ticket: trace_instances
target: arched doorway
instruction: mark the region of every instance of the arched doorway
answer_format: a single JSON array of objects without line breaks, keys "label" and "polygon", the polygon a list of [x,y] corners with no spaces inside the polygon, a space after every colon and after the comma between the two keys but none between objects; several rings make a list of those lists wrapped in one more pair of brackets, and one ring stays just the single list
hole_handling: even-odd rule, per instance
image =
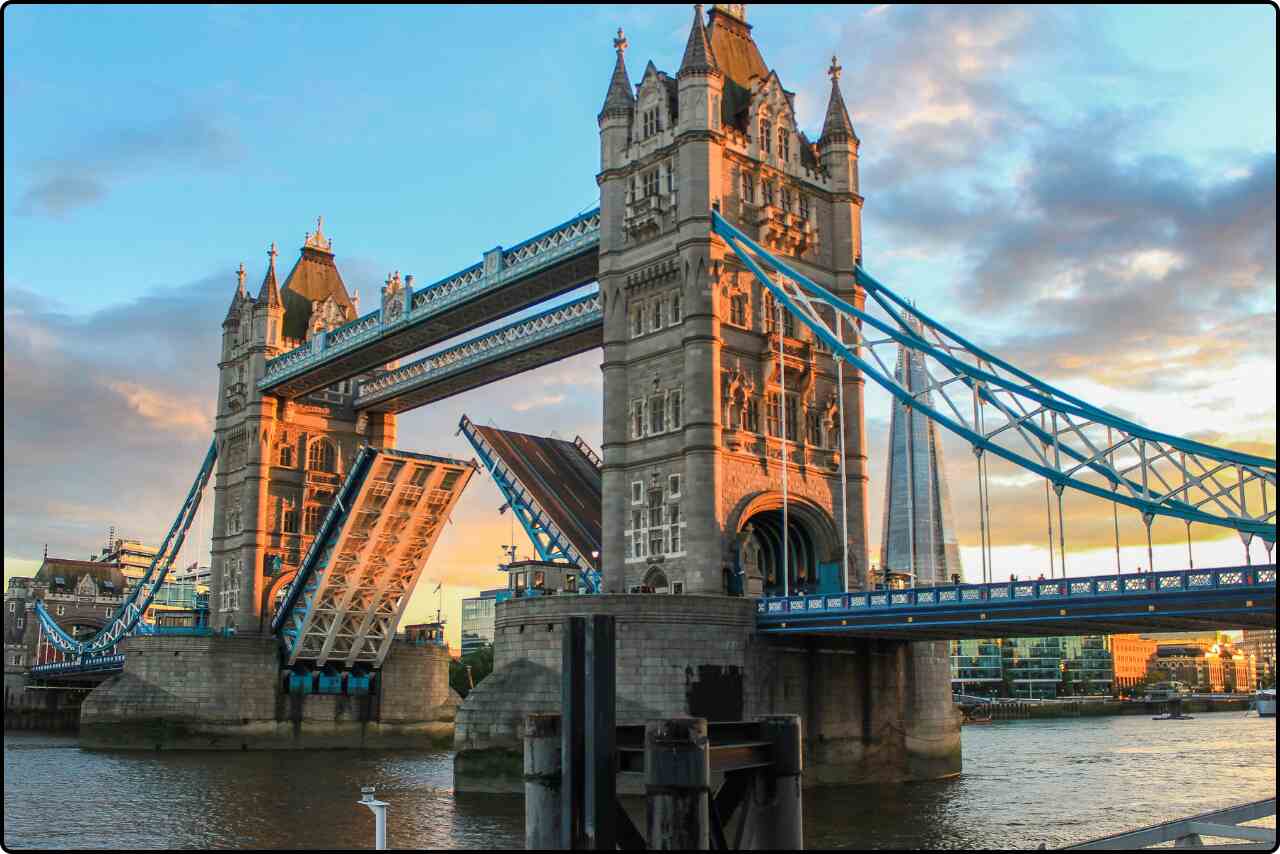
[{"label": "arched doorway", "polygon": [[[834,525],[825,509],[803,499],[788,501],[784,534],[784,516],[780,494],[767,493],[753,498],[743,509],[739,517],[737,567],[745,586],[744,592],[751,596],[753,575],[765,595],[782,595],[785,591],[794,595],[819,592],[819,567],[836,562],[838,571],[839,547]],[[785,586],[783,576],[785,566],[787,579]]]}]

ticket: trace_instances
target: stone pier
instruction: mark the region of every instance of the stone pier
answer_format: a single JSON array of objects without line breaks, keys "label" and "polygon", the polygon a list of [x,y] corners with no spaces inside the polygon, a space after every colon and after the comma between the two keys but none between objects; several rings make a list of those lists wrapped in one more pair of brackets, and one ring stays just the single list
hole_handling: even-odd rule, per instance
[{"label": "stone pier", "polygon": [[495,670],[472,691],[458,711],[455,730],[455,787],[460,791],[522,791],[521,736],[524,717],[536,713],[560,713],[560,645],[566,616],[608,614],[617,617],[617,718],[620,723],[686,716],[718,721],[791,713],[803,718],[805,785],[909,781],[947,777],[960,772],[960,719],[951,702],[946,644],[834,639],[782,640],[755,635],[754,601],[730,596],[620,594],[597,596],[563,596],[513,600],[498,605],[495,621]]},{"label": "stone pier", "polygon": [[289,694],[284,685],[276,640],[266,637],[154,637],[137,636],[127,639],[125,672],[106,680],[85,698],[80,712],[80,740],[83,747],[105,749],[401,749],[448,749],[458,697],[448,686],[448,652],[440,647],[394,643],[370,695]]}]

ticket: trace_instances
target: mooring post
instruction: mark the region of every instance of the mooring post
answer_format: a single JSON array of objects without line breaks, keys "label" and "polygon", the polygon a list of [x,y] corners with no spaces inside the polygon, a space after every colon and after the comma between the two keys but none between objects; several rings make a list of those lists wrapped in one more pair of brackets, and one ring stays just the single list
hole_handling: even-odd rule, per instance
[{"label": "mooring post", "polygon": [[375,786],[365,786],[361,787],[362,797],[358,803],[367,807],[375,814],[375,850],[386,850],[386,809],[388,804],[375,798]]},{"label": "mooring post", "polygon": [[803,768],[803,745],[800,716],[792,714],[768,716],[761,719],[762,738],[772,741],[773,765],[769,772],[774,793],[774,806],[768,813],[768,820],[758,822],[754,847],[764,849],[803,850],[802,772]]},{"label": "mooring post", "polygon": [[616,670],[615,665],[616,638],[615,617],[607,615],[593,615],[586,637],[585,743],[587,748],[584,764],[584,832],[586,847],[596,850],[616,851],[616,781],[617,775],[615,701]]},{"label": "mooring post", "polygon": [[702,718],[675,718],[647,722],[645,732],[646,810],[648,843],[651,850],[708,850],[710,846],[710,759],[706,720]]},{"label": "mooring post", "polygon": [[567,849],[587,849],[585,834],[585,698],[586,618],[579,616],[566,618],[562,643],[562,676],[561,697],[562,705],[561,740],[562,759],[561,820],[561,845]]},{"label": "mooring post", "polygon": [[524,737],[525,825],[526,849],[562,849],[562,818],[561,717],[554,714],[533,714],[526,718]]}]

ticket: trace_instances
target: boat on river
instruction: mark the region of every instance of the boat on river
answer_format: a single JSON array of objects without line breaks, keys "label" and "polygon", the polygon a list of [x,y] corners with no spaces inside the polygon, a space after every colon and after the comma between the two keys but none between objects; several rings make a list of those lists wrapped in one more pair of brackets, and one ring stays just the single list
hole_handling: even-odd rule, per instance
[{"label": "boat on river", "polygon": [[1259,690],[1255,695],[1254,701],[1259,717],[1276,717],[1276,689],[1273,688]]}]

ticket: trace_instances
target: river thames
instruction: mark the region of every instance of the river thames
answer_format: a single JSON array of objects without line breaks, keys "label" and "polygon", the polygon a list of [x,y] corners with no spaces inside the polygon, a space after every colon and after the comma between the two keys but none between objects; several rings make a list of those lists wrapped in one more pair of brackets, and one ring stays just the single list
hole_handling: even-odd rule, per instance
[{"label": "river thames", "polygon": [[[388,847],[474,849],[523,847],[523,801],[520,797],[453,793],[451,754],[398,752],[99,753],[79,750],[73,737],[26,733],[4,734],[4,845],[14,848],[372,848],[372,814],[356,805],[361,785],[376,784],[378,797],[389,802]],[[1238,803],[1276,796],[1276,721],[1241,712],[1197,714],[1194,720],[1157,722],[1146,716],[1003,722],[963,728],[964,774],[953,780],[923,784],[831,788],[805,791],[805,844],[811,848],[1034,848],[1042,842],[1050,848]]]}]

